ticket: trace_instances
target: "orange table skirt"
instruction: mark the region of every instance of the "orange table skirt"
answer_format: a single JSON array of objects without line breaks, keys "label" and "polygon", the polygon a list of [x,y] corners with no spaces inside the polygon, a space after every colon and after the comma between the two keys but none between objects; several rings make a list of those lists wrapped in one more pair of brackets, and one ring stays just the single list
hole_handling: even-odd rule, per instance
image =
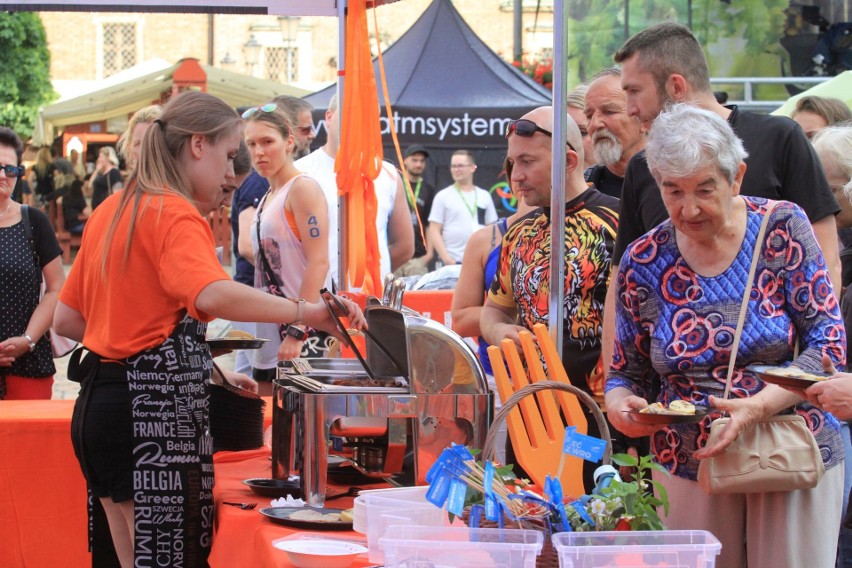
[{"label": "orange table skirt", "polygon": [[[73,450],[70,437],[70,424],[74,401],[0,401],[0,532],[0,568],[87,568],[91,566],[91,555],[88,551],[86,486]],[[243,476],[240,469],[228,474],[235,479],[269,476],[269,459],[252,462],[250,475]],[[267,400],[266,425],[271,424],[271,401]],[[259,526],[264,520],[257,512],[252,511]],[[226,566],[252,566],[241,561]],[[218,486],[220,476],[216,471],[216,482]],[[236,509],[227,513],[245,513]],[[223,468],[229,470],[231,463]]]},{"label": "orange table skirt", "polygon": [[0,525],[3,535],[0,547],[0,567],[46,568],[51,567],[82,568],[91,566],[91,556],[87,550],[86,486],[71,445],[70,422],[74,401],[0,401]]}]

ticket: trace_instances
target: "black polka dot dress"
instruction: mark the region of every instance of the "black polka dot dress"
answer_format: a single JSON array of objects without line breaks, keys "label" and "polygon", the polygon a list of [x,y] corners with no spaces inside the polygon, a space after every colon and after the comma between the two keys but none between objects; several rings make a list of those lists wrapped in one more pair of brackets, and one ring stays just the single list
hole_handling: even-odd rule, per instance
[{"label": "black polka dot dress", "polygon": [[[19,222],[11,227],[0,227],[0,310],[4,316],[0,318],[0,340],[23,335],[39,300],[41,280],[41,267],[37,266],[32,247],[26,236],[23,224]],[[0,367],[0,375],[13,375],[25,377],[51,377],[55,372],[51,349],[47,334],[42,337],[33,339],[37,344],[35,351],[20,357],[9,367]],[[33,226],[34,233],[38,239],[38,234]]]}]

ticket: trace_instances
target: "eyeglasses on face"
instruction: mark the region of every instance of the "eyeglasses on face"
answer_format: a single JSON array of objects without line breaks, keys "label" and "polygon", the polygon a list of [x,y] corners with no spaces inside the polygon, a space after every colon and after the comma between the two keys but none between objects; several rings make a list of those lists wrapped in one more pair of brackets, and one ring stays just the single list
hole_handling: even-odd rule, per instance
[{"label": "eyeglasses on face", "polygon": [[453,168],[458,169],[465,168],[473,166],[473,164],[451,164],[450,167]]},{"label": "eyeglasses on face", "polygon": [[269,113],[275,111],[278,107],[276,103],[268,103],[261,106],[255,107],[250,108],[243,112],[242,117],[244,119],[248,119],[256,113],[260,111],[261,112]]},{"label": "eyeglasses on face", "polygon": [[10,164],[8,165],[0,165],[0,170],[2,170],[7,178],[13,178],[23,176],[25,172],[25,166],[15,166]]},{"label": "eyeglasses on face", "polygon": [[[549,131],[541,127],[531,120],[525,119],[520,119],[509,122],[505,136],[508,139],[513,133],[521,137],[532,137],[537,131],[547,136],[552,138],[552,132]],[[570,149],[576,152],[575,148],[566,139],[566,143]]]}]

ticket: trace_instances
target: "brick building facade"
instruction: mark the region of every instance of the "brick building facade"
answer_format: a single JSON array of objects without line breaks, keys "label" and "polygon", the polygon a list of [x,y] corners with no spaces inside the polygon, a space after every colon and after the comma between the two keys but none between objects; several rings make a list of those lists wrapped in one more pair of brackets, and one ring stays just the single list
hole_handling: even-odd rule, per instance
[{"label": "brick building facade", "polygon": [[[185,57],[198,58],[201,62],[223,67],[233,71],[295,84],[311,90],[335,80],[338,49],[338,21],[331,17],[306,17],[289,19],[272,16],[236,15],[56,12],[42,12],[41,17],[46,30],[51,57],[51,78],[56,81],[84,81],[99,80],[146,60],[160,58],[173,63]],[[510,60],[513,48],[512,0],[455,0],[453,4],[477,34],[493,49]],[[430,4],[431,0],[404,0],[377,8],[379,36],[385,48],[405,32]],[[552,47],[552,0],[542,0],[541,11],[535,24],[535,0],[524,0],[524,50],[534,55]],[[255,64],[251,65],[247,43],[258,45]],[[370,13],[370,31],[374,32]]]}]

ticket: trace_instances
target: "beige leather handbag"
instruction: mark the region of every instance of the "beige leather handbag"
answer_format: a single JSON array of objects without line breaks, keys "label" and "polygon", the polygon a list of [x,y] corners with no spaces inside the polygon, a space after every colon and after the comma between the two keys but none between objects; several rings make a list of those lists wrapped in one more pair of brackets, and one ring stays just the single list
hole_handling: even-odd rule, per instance
[{"label": "beige leather handbag", "polygon": [[[702,460],[698,470],[698,484],[709,494],[756,493],[815,488],[825,471],[823,461],[815,439],[802,416],[789,414],[774,416],[758,422],[739,434],[735,441],[721,454]],[[761,251],[761,245],[770,216],[777,204],[773,204],[766,213],[760,227],[735,334],[727,375],[725,398],[729,396],[732,378],[751,288]],[[712,444],[731,420],[726,417],[712,421],[707,444]]]}]

